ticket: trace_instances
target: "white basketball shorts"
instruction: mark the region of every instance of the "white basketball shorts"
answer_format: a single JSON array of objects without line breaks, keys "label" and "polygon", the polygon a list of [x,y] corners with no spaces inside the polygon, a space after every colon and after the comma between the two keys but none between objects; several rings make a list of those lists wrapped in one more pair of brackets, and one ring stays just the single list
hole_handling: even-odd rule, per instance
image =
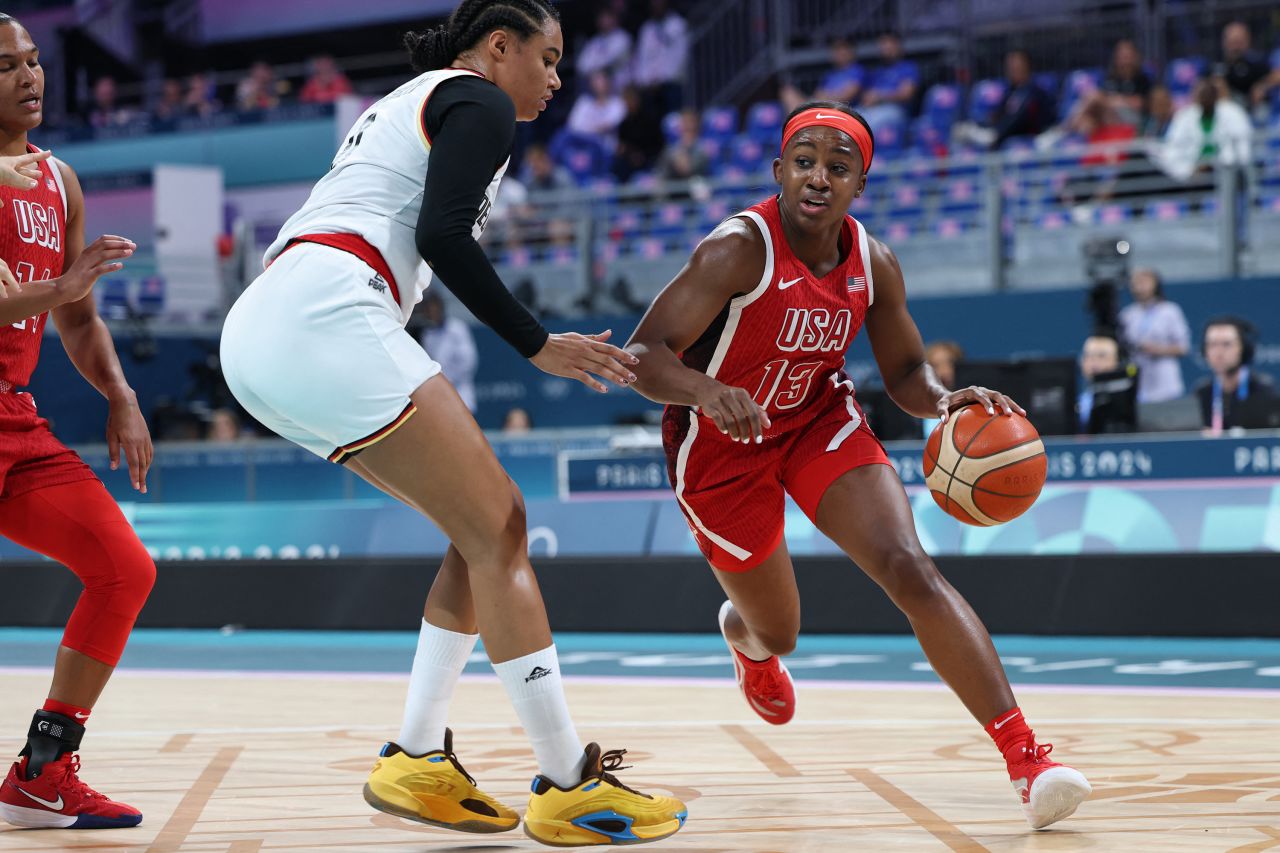
[{"label": "white basketball shorts", "polygon": [[276,433],[338,464],[382,439],[406,422],[416,410],[409,394],[442,369],[403,328],[400,310],[384,281],[364,261],[343,250],[305,242],[283,252],[242,294],[228,314],[221,338],[221,366],[231,392],[252,416]]}]

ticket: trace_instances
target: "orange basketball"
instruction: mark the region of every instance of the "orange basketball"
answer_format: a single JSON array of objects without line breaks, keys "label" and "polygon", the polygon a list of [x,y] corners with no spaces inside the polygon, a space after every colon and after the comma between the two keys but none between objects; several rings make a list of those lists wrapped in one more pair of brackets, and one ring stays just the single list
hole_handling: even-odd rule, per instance
[{"label": "orange basketball", "polygon": [[982,405],[972,404],[952,413],[948,420],[934,429],[927,442],[924,453],[924,472],[931,495],[944,511],[961,521],[976,526],[990,526],[1013,520],[1031,507],[1043,488],[1047,469],[1047,461],[1043,444],[1034,426],[1022,415],[988,414]]}]

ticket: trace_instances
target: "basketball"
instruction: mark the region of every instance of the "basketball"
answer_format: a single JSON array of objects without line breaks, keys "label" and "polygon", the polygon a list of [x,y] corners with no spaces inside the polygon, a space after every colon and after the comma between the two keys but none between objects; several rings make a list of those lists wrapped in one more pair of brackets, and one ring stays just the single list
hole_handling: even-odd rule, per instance
[{"label": "basketball", "polygon": [[1047,461],[1043,444],[1035,427],[1022,415],[988,414],[982,405],[972,404],[954,412],[948,420],[934,429],[927,442],[924,453],[924,472],[931,495],[944,511],[964,523],[977,526],[991,526],[1012,520],[1030,508],[1040,494],[1046,477]]}]

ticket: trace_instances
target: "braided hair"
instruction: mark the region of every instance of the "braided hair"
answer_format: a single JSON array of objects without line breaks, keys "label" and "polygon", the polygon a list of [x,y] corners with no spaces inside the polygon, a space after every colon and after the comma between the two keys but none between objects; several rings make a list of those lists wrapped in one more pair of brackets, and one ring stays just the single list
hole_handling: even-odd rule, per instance
[{"label": "braided hair", "polygon": [[419,73],[448,67],[460,53],[473,47],[482,37],[499,28],[513,32],[523,41],[539,30],[548,19],[559,20],[559,14],[548,0],[464,0],[444,24],[421,32],[410,31],[404,35],[404,44],[410,53],[413,69]]}]

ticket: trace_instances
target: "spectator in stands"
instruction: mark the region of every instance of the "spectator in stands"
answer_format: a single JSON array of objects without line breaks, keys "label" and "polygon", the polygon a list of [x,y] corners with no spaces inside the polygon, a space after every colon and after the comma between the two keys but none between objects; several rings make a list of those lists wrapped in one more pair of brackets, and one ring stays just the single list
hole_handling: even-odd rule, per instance
[{"label": "spectator in stands", "polygon": [[1231,97],[1246,110],[1263,102],[1268,90],[1280,81],[1274,79],[1266,59],[1251,49],[1251,34],[1247,24],[1234,20],[1223,28],[1221,43],[1222,52],[1220,61],[1215,64],[1212,74],[1224,78]]},{"label": "spectator in stands", "polygon": [[995,149],[1000,147],[1006,140],[1015,137],[1035,137],[1049,129],[1055,123],[1055,99],[1036,83],[1033,77],[1030,56],[1025,50],[1015,49],[1005,55],[1006,92],[998,109],[994,111],[987,127],[982,127],[970,122],[957,123],[953,130],[953,138],[958,142],[972,142]]},{"label": "spectator in stands", "polygon": [[240,419],[236,412],[228,408],[221,408],[213,411],[210,415],[205,437],[207,441],[228,442],[238,441],[242,436]]},{"label": "spectator in stands", "polygon": [[1151,88],[1148,100],[1148,112],[1140,127],[1140,136],[1149,139],[1163,139],[1171,124],[1175,111],[1175,107],[1171,92],[1164,84],[1157,84]]},{"label": "spectator in stands", "polygon": [[505,413],[502,432],[509,435],[518,434],[526,434],[532,430],[532,418],[525,408],[513,407]]},{"label": "spectator in stands", "polygon": [[695,178],[706,177],[710,171],[710,159],[700,144],[701,117],[697,110],[685,109],[680,113],[680,135],[678,140],[667,145],[659,158],[656,171],[659,177],[667,181],[687,181]]},{"label": "spectator in stands", "polygon": [[878,43],[882,64],[871,73],[866,89],[862,97],[860,111],[874,129],[878,124],[904,120],[912,112],[920,83],[920,74],[915,62],[906,58],[901,38],[897,33],[889,32],[880,36]]},{"label": "spectator in stands", "polygon": [[829,100],[853,105],[859,101],[866,78],[866,71],[856,60],[856,50],[851,39],[839,35],[830,42],[831,68],[822,78],[817,88],[810,96],[788,82],[781,88],[779,98],[783,105],[784,112],[789,113],[802,103],[811,100]]},{"label": "spectator in stands", "polygon": [[613,165],[614,172],[619,181],[625,182],[638,172],[646,171],[652,168],[665,143],[660,123],[644,106],[640,92],[635,86],[628,86],[622,91],[627,110],[626,115],[618,128],[618,142]]},{"label": "spectator in stands", "polygon": [[685,19],[669,7],[668,0],[650,0],[650,16],[640,28],[631,81],[643,91],[646,101],[657,105],[659,116],[679,110],[683,105],[683,86],[688,58],[689,38]]},{"label": "spectator in stands", "polygon": [[[956,365],[964,359],[964,350],[957,342],[950,340],[938,340],[928,344],[925,349],[925,358],[940,383],[947,389],[956,389]],[[923,435],[927,438],[940,421],[935,418],[922,419]]]},{"label": "spectator in stands", "polygon": [[1222,77],[1204,79],[1197,86],[1194,101],[1176,112],[1165,137],[1164,145],[1154,153],[1156,161],[1169,176],[1181,181],[1189,181],[1198,171],[1208,169],[1212,163],[1227,167],[1243,167],[1250,163],[1253,130],[1248,113],[1230,97],[1228,87]]},{"label": "spectator in stands", "polygon": [[1189,327],[1184,314],[1179,306],[1165,297],[1162,281],[1156,270],[1149,268],[1137,268],[1130,276],[1130,292],[1134,301],[1119,312],[1118,319],[1124,344],[1139,369],[1137,401],[1141,403],[1164,402],[1182,397],[1185,393],[1180,360],[1189,350],[1190,337]]},{"label": "spectator in stands", "polygon": [[1273,398],[1278,393],[1271,377],[1253,370],[1252,363],[1256,346],[1256,328],[1246,318],[1230,315],[1223,315],[1209,319],[1202,336],[1202,353],[1212,373],[1211,377],[1201,381],[1194,390],[1199,401],[1204,424],[1212,435],[1242,425],[1239,405],[1250,399]]},{"label": "spectator in stands", "polygon": [[120,127],[129,124],[136,116],[135,111],[120,106],[117,97],[117,82],[112,76],[103,76],[96,81],[93,91],[93,102],[87,117],[89,125],[96,129],[104,129]]},{"label": "spectator in stands", "polygon": [[574,188],[575,184],[570,174],[562,167],[555,163],[546,146],[538,143],[529,146],[525,153],[524,162],[521,179],[530,194],[535,197],[539,192],[554,192]]},{"label": "spectator in stands", "polygon": [[332,103],[341,97],[353,93],[353,88],[349,80],[339,68],[332,56],[322,55],[311,59],[311,74],[300,92],[300,100],[304,103]]},{"label": "spectator in stands", "polygon": [[188,80],[184,102],[188,116],[206,118],[219,111],[223,104],[216,98],[214,84],[205,73],[195,73]]},{"label": "spectator in stands", "polygon": [[438,291],[428,289],[420,304],[425,326],[419,338],[420,343],[431,357],[441,365],[441,371],[454,386],[467,408],[474,413],[477,403],[474,379],[478,364],[478,353],[473,335],[468,325],[459,318],[447,316],[443,300]]},{"label": "spectator in stands", "polygon": [[626,83],[632,61],[633,36],[620,26],[615,10],[604,8],[597,15],[597,33],[587,40],[576,58],[576,71],[583,78],[599,72],[607,74],[614,86],[620,89]]},{"label": "spectator in stands", "polygon": [[1120,174],[1119,166],[1129,156],[1125,150],[1114,150],[1119,143],[1132,141],[1136,135],[1136,127],[1121,120],[1107,97],[1089,97],[1083,109],[1076,111],[1067,124],[1069,131],[1084,138],[1091,148],[1081,159],[1081,165],[1091,167],[1085,173],[1070,179],[1062,190],[1063,203],[1070,204],[1082,201],[1102,202],[1112,197]]},{"label": "spectator in stands", "polygon": [[166,78],[162,85],[161,96],[152,109],[153,117],[162,122],[171,122],[183,117],[187,113],[182,82],[176,78]]},{"label": "spectator in stands", "polygon": [[1148,96],[1152,86],[1151,78],[1142,67],[1142,56],[1133,41],[1129,39],[1122,39],[1115,44],[1110,66],[1101,88],[1093,97],[1104,97],[1120,121],[1137,128],[1146,114]]},{"label": "spectator in stands", "polygon": [[1085,381],[1078,396],[1077,407],[1078,420],[1077,431],[1082,434],[1092,433],[1091,418],[1094,400],[1093,381],[1096,377],[1117,372],[1121,366],[1121,346],[1116,337],[1106,330],[1099,330],[1090,335],[1084,342],[1079,360],[1080,370]]},{"label": "spectator in stands", "polygon": [[567,120],[567,127],[573,133],[600,141],[609,151],[617,147],[617,130],[627,113],[626,105],[622,97],[615,93],[608,75],[604,72],[598,71],[590,75],[588,82],[588,91],[578,94]]},{"label": "spectator in stands", "polygon": [[281,94],[286,88],[282,81],[278,81],[272,67],[264,61],[258,61],[252,65],[247,76],[238,84],[236,92],[236,103],[239,110],[246,111],[265,110],[274,109],[279,106]]}]

